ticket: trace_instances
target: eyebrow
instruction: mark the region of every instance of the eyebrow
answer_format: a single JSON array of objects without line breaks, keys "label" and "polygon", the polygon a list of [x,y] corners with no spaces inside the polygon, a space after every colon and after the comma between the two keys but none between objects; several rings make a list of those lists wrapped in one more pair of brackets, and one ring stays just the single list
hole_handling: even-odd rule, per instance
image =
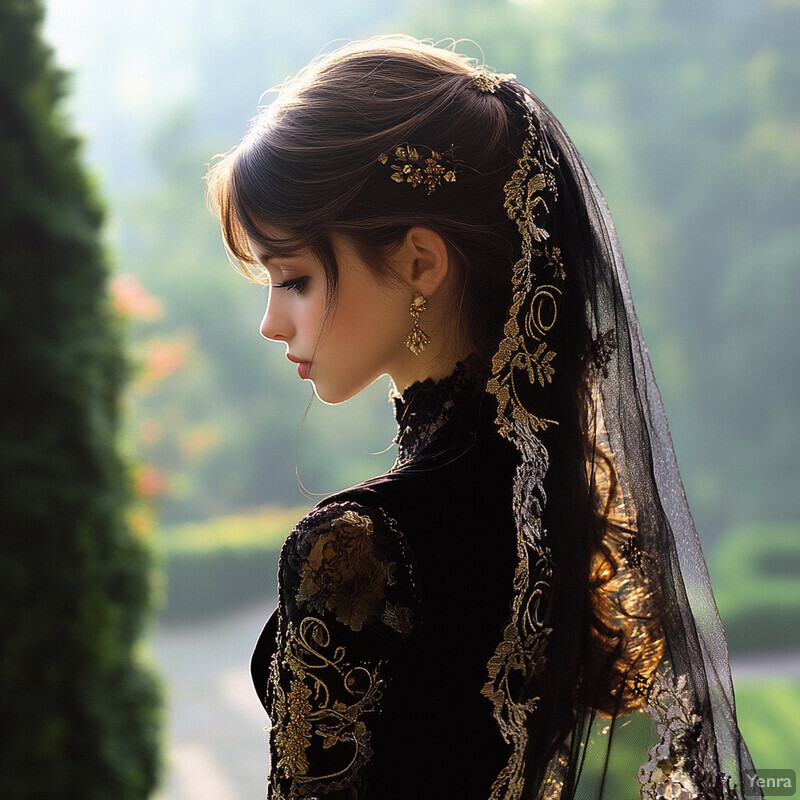
[{"label": "eyebrow", "polygon": [[256,263],[257,262],[263,266],[267,265],[271,259],[266,252],[253,248],[251,244],[249,248],[251,256],[255,259]]},{"label": "eyebrow", "polygon": [[303,258],[303,254],[299,252],[286,255],[269,255],[267,252],[251,248],[251,253],[258,263],[265,267],[267,267],[270,263],[279,262],[291,261]]}]

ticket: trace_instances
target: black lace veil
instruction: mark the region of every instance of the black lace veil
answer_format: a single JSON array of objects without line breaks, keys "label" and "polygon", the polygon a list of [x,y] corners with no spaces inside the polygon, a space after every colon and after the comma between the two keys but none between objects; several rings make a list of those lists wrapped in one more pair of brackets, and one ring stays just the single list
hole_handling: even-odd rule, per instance
[{"label": "black lace veil", "polygon": [[[556,118],[533,94],[507,76],[475,79],[501,98],[519,133],[518,167],[505,186],[505,209],[517,228],[521,243],[513,272],[511,307],[486,390],[498,400],[497,428],[521,453],[514,493],[517,534],[517,565],[508,623],[489,666],[484,692],[509,748],[509,762],[494,784],[492,799],[581,797],[617,799],[761,798],[751,760],[738,728],[726,643],[694,524],[687,504],[664,410],[632,301],[623,259],[609,209],[589,170]],[[567,411],[555,407],[551,397],[563,369],[584,386],[582,407],[572,415],[580,419],[587,500],[547,497],[554,450],[569,441]],[[591,530],[586,551],[572,550],[577,524]],[[583,590],[587,606],[564,614],[565,598]],[[576,328],[585,331],[583,346],[560,354]],[[587,560],[588,575],[571,577],[576,553]],[[554,502],[575,507],[559,515],[549,510]]]},{"label": "black lace veil", "polygon": [[[493,267],[468,284],[485,327],[473,332],[482,370],[488,367],[487,398],[496,408],[495,430],[519,452],[513,488],[516,558],[508,617],[488,662],[482,690],[509,754],[491,789],[490,800],[708,800],[761,797],[750,757],[738,729],[726,644],[683,488],[662,403],[633,306],[625,268],[609,209],[591,174],[558,121],[536,97],[511,76],[496,75],[460,61],[441,72],[429,56],[393,59],[389,46],[347,72],[349,53],[329,63],[345,71],[330,85],[323,80],[311,114],[293,94],[275,119],[280,137],[267,148],[256,125],[233,173],[229,159],[215,175],[226,243],[243,264],[253,264],[245,229],[270,253],[292,252],[299,242],[324,243],[327,224],[352,233],[372,232],[372,243],[393,241],[401,228],[438,219],[441,233],[457,239],[461,254],[472,248]],[[368,85],[377,99],[374,117],[349,112],[343,75],[357,88]],[[409,102],[398,103],[396,93],[405,91],[411,68],[431,105],[408,121]],[[483,107],[493,114],[492,136],[463,141],[470,114]],[[290,239],[270,239],[257,222],[272,218],[285,222]],[[451,120],[445,110],[459,98],[469,100]],[[464,93],[495,94],[497,103]],[[373,78],[385,65],[387,74],[379,86]],[[385,191],[389,180],[404,192]],[[342,128],[334,142],[332,119]]]}]

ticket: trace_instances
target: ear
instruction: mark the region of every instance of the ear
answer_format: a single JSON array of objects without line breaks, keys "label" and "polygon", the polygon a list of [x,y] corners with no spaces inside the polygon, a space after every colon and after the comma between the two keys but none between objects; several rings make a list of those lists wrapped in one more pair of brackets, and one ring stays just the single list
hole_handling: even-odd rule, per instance
[{"label": "ear", "polygon": [[408,230],[397,256],[398,260],[397,267],[402,278],[413,291],[418,292],[428,298],[435,294],[446,278],[450,265],[450,255],[446,244],[441,235],[430,229],[420,226],[414,226]]}]

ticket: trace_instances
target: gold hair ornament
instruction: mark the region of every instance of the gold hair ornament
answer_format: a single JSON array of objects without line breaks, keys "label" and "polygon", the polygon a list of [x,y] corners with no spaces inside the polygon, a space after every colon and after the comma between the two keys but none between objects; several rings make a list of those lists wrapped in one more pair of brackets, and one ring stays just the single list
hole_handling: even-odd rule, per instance
[{"label": "gold hair ornament", "polygon": [[419,321],[420,315],[427,309],[427,299],[420,293],[416,293],[410,306],[410,313],[413,321],[413,325],[412,329],[406,337],[404,343],[414,355],[420,355],[425,348],[430,342],[430,337],[419,327]]},{"label": "gold hair ornament", "polygon": [[405,143],[396,147],[391,154],[383,153],[377,159],[383,165],[389,165],[393,171],[390,178],[397,183],[410,183],[413,187],[425,186],[428,196],[444,182],[452,183],[456,181],[456,163],[454,157],[454,145],[440,153],[424,146]]},{"label": "gold hair ornament", "polygon": [[511,73],[498,74],[492,72],[484,67],[481,67],[474,70],[472,74],[472,80],[475,88],[482,92],[494,94],[497,90],[503,81],[516,79],[516,75]]}]

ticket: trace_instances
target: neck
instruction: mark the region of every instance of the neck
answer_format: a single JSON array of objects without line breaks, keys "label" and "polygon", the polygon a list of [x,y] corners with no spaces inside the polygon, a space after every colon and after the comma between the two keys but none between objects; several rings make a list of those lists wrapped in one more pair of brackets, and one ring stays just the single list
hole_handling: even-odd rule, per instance
[{"label": "neck", "polygon": [[451,348],[445,353],[441,346],[438,350],[429,348],[417,357],[409,352],[400,365],[389,373],[396,390],[401,396],[408,387],[415,383],[430,379],[434,381],[438,381],[452,374],[459,362],[467,360],[473,352],[472,348],[463,348],[456,351]]}]

